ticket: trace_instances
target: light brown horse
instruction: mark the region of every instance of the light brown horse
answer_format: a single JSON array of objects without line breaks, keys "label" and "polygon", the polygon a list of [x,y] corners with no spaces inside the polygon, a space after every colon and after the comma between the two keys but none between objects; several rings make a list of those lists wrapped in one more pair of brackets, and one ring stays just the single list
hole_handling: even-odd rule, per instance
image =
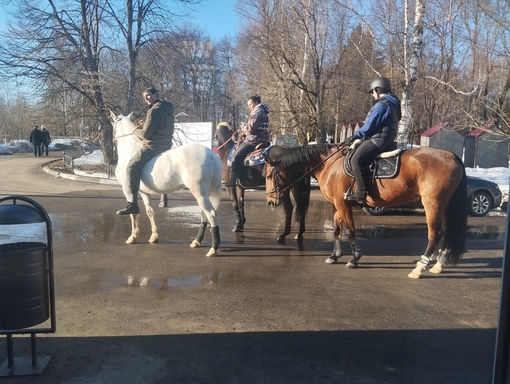
[{"label": "light brown horse", "polygon": [[[367,205],[382,207],[402,204],[421,200],[424,207],[428,231],[428,245],[416,267],[408,276],[412,278],[419,278],[425,270],[435,273],[441,273],[444,265],[456,264],[463,254],[467,224],[467,184],[465,170],[461,160],[453,152],[427,147],[420,147],[403,151],[399,173],[393,178],[378,179],[373,183],[367,183],[368,188]],[[362,254],[357,238],[352,212],[353,202],[344,200],[344,194],[352,185],[352,179],[344,171],[344,160],[349,148],[342,145],[317,144],[288,149],[272,159],[267,159],[266,188],[268,203],[279,205],[281,193],[292,184],[286,170],[295,168],[310,169],[310,173],[317,181],[323,195],[334,207],[335,238],[333,252],[325,262],[336,263],[338,258],[343,255],[341,243],[342,231],[347,230],[353,256],[346,266],[352,268],[357,267]],[[432,267],[433,256],[437,256],[437,263]]]}]

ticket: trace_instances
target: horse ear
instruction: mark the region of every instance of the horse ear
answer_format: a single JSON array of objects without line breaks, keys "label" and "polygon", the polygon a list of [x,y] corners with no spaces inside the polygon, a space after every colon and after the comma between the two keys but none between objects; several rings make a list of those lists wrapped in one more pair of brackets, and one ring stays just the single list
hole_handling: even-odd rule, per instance
[{"label": "horse ear", "polygon": [[110,116],[113,121],[115,121],[117,116],[116,116],[114,112],[110,110]]},{"label": "horse ear", "polygon": [[128,116],[128,118],[132,121],[136,120],[135,119],[134,114],[134,112],[131,112]]}]

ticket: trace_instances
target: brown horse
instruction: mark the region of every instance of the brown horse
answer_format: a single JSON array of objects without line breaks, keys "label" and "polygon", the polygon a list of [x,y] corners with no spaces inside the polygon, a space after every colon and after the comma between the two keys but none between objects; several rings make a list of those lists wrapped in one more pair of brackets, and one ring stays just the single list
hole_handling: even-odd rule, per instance
[{"label": "brown horse", "polygon": [[[467,223],[467,184],[465,170],[461,161],[453,152],[427,147],[419,147],[403,151],[401,159],[401,168],[395,177],[376,180],[367,184],[368,188],[367,205],[383,207],[421,200],[424,207],[428,231],[428,245],[416,267],[408,276],[412,278],[420,278],[423,271],[430,269],[431,273],[441,273],[444,265],[456,264],[464,252],[464,247]],[[357,267],[362,254],[357,238],[352,209],[354,202],[344,200],[344,194],[352,185],[352,178],[345,173],[344,160],[349,149],[343,145],[318,144],[287,149],[272,159],[267,158],[266,190],[268,202],[277,206],[280,202],[280,197],[291,184],[287,170],[298,167],[310,169],[310,173],[317,181],[323,195],[334,207],[335,239],[333,252],[325,262],[335,264],[342,253],[341,240],[344,227],[347,231],[353,256],[346,266],[352,268]],[[438,256],[436,264],[431,268],[434,255]]]},{"label": "brown horse", "polygon": [[[245,197],[245,189],[259,187],[265,185],[265,165],[262,161],[262,164],[256,166],[246,167],[244,172],[240,176],[240,181],[236,187],[225,186],[229,194],[231,201],[237,220],[233,232],[243,232],[246,219],[244,211]],[[310,198],[310,176],[303,177],[292,186],[291,190],[296,204],[296,221],[299,221],[299,231],[295,238],[296,240],[301,241],[305,230],[305,218],[308,210]],[[236,133],[231,131],[227,123],[222,122],[217,125],[216,136],[218,140],[218,154],[223,164],[223,181],[229,185],[231,176],[231,168],[227,165],[229,153],[237,140]],[[278,236],[277,241],[283,245],[285,242],[285,237],[290,234],[293,209],[294,209],[288,189],[281,197],[284,208],[285,216],[285,223],[284,232]],[[278,146],[272,146],[267,150],[267,155],[271,158],[286,149],[286,147]],[[295,176],[294,181],[299,177]],[[301,172],[298,176],[302,176]]]}]

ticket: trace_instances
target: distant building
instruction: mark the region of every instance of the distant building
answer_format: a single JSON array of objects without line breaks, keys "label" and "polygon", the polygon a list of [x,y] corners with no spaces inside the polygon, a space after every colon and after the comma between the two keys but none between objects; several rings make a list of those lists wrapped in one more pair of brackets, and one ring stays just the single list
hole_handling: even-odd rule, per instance
[{"label": "distant building", "polygon": [[359,129],[363,126],[363,122],[352,122],[354,123],[345,124],[341,125],[335,135],[334,141],[338,143],[341,143],[353,136],[354,132]]},{"label": "distant building", "polygon": [[448,150],[456,154],[461,158],[463,157],[464,137],[458,132],[447,122],[438,124],[422,133],[420,139],[420,146],[426,146]]},{"label": "distant building", "polygon": [[474,168],[477,167],[483,168],[504,167],[509,167],[509,151],[510,139],[503,135],[497,125],[493,123],[489,123],[469,133],[465,139],[465,152],[464,163],[466,167]]},{"label": "distant building", "polygon": [[190,143],[198,143],[210,148],[214,148],[214,141],[213,122],[202,122],[199,116],[190,116],[183,112],[180,112],[175,117],[175,129],[173,139],[174,148],[175,147]]}]

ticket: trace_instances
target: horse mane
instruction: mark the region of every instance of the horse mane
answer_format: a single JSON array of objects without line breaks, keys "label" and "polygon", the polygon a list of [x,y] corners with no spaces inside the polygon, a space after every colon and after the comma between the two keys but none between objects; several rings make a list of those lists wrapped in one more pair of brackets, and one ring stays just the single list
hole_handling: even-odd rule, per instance
[{"label": "horse mane", "polygon": [[[227,126],[219,124],[217,128],[217,136],[218,144],[221,145],[228,141],[232,135],[233,133]],[[235,142],[235,140],[232,140],[232,146]]]},{"label": "horse mane", "polygon": [[306,163],[312,160],[317,160],[321,158],[321,156],[329,155],[336,146],[329,144],[316,144],[312,145],[306,145],[298,147],[294,147],[290,148],[274,157],[274,161],[279,169],[284,169],[297,164]]}]

